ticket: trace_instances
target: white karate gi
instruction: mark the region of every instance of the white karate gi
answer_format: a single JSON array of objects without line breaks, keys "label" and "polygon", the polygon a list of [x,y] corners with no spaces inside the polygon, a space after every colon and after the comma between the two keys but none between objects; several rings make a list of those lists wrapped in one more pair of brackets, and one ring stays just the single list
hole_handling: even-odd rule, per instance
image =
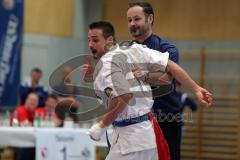
[{"label": "white karate gi", "polygon": [[[121,112],[115,121],[118,121],[143,115],[151,111],[153,103],[152,94],[150,85],[144,82],[137,80],[132,73],[132,69],[139,67],[143,70],[154,71],[165,71],[169,54],[150,49],[145,46],[138,44],[134,44],[127,49],[121,49],[117,44],[116,48],[108,52],[101,58],[96,66],[94,74],[94,88],[99,101],[107,106],[109,101],[113,98],[128,93],[132,93],[133,97],[129,105],[126,106],[122,113]],[[154,130],[150,121],[142,122],[124,127],[114,127],[110,151],[106,159],[107,160],[157,160],[157,154]],[[107,94],[106,90],[110,88],[112,90],[111,95]]]}]

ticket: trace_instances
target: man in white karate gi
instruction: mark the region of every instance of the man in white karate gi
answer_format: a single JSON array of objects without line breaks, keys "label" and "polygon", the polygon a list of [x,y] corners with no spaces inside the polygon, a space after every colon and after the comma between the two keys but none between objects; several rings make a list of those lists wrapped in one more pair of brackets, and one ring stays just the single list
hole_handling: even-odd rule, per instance
[{"label": "man in white karate gi", "polygon": [[101,120],[90,128],[89,134],[92,139],[98,141],[105,132],[108,126],[112,124],[114,129],[112,137],[111,148],[106,160],[170,160],[168,146],[157,123],[156,119],[151,112],[153,102],[151,88],[149,84],[143,80],[136,79],[133,74],[132,70],[139,68],[143,71],[159,72],[158,71],[164,72],[168,71],[175,78],[185,87],[189,89],[197,98],[200,104],[207,107],[211,105],[212,101],[211,93],[197,85],[183,69],[173,62],[168,59],[168,53],[160,53],[156,50],[152,50],[142,45],[136,44],[123,48],[120,48],[116,43],[114,29],[110,23],[102,21],[89,24],[88,40],[89,46],[94,57],[99,60],[95,68],[93,79],[94,79],[94,87],[97,97],[101,103],[108,107],[108,111],[106,112]]}]

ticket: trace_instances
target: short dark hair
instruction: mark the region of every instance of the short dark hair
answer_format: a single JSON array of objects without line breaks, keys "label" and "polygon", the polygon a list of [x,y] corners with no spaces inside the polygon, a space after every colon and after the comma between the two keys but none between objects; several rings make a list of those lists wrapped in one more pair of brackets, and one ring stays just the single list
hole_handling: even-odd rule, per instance
[{"label": "short dark hair", "polygon": [[152,7],[150,3],[146,2],[132,2],[134,3],[129,3],[128,8],[128,9],[131,8],[135,6],[141,6],[139,7],[143,8],[143,12],[148,15],[153,14],[154,16],[154,12]]},{"label": "short dark hair", "polygon": [[115,33],[113,25],[111,23],[104,21],[96,21],[98,22],[94,22],[89,25],[89,29],[101,29],[103,33],[103,35],[105,39],[111,36],[113,37],[114,42],[116,41],[115,37]]},{"label": "short dark hair", "polygon": [[35,72],[40,73],[42,74],[42,70],[40,68],[34,67],[36,68],[33,68],[31,72]]},{"label": "short dark hair", "polygon": [[145,15],[146,16],[150,16],[148,15],[152,14],[154,18],[154,13],[153,8],[151,4],[147,2],[132,2],[134,3],[129,3],[128,5],[128,9],[132,8],[133,7],[138,6],[142,8]]}]

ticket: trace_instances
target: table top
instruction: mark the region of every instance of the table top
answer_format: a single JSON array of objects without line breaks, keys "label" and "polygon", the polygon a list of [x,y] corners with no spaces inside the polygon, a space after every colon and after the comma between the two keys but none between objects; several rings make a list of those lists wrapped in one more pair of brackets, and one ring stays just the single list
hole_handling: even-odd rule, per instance
[{"label": "table top", "polygon": [[[88,130],[87,128],[45,128],[25,127],[0,127],[0,145],[4,146],[17,147],[34,147],[36,144],[36,134],[38,131],[51,132],[65,132],[70,134],[74,132],[79,132],[87,134]],[[104,136],[101,141],[95,143],[96,146],[107,147],[106,138],[105,136]]]}]

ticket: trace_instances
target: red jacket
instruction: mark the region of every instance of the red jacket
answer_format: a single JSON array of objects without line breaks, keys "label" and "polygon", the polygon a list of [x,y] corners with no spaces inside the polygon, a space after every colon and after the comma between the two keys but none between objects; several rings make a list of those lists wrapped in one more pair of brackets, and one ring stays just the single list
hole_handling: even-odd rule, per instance
[{"label": "red jacket", "polygon": [[34,116],[35,112],[35,110],[33,111],[28,111],[25,107],[24,105],[19,105],[21,106],[18,106],[11,116],[10,119],[10,124],[12,124],[13,117],[14,118],[16,117],[17,118],[19,123],[26,121],[28,121],[32,123],[33,123]]}]

